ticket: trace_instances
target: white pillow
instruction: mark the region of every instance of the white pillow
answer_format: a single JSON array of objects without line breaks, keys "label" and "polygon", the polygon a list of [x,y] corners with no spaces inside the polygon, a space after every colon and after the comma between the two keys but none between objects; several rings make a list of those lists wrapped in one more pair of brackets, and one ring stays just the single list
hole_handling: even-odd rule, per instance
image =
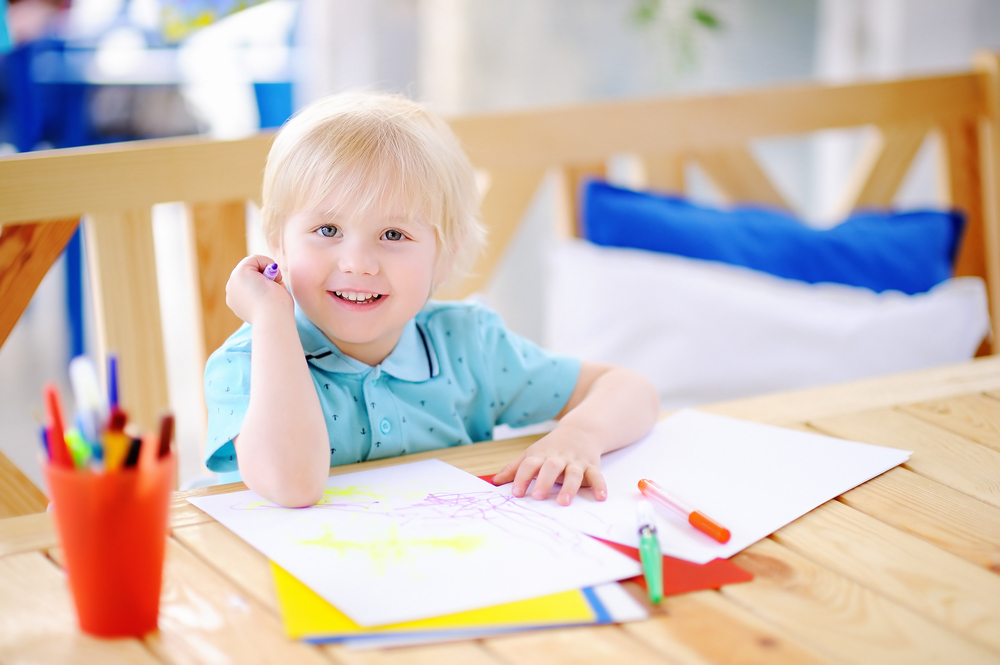
[{"label": "white pillow", "polygon": [[545,345],[554,351],[632,368],[648,376],[656,385],[664,409],[668,409],[909,370],[970,359],[990,329],[985,288],[980,278],[953,278],[925,293],[910,296],[896,291],[876,293],[868,289],[837,284],[809,284],[731,265],[639,250],[602,247],[580,240],[560,242],[552,252],[545,321]]}]

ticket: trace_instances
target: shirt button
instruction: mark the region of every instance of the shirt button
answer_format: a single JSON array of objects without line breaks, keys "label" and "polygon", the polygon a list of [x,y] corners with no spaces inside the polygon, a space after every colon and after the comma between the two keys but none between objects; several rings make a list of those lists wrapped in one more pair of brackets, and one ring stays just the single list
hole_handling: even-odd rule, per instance
[{"label": "shirt button", "polygon": [[379,426],[380,431],[384,434],[389,434],[391,430],[391,423],[387,419],[383,418],[380,423]]}]

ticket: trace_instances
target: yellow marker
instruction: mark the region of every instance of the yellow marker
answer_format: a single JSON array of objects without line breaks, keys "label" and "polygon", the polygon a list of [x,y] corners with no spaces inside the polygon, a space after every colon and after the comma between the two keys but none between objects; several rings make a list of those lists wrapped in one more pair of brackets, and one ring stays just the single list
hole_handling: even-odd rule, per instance
[{"label": "yellow marker", "polygon": [[130,441],[128,436],[122,432],[108,431],[104,435],[104,460],[106,471],[114,471],[120,469],[129,449]]}]

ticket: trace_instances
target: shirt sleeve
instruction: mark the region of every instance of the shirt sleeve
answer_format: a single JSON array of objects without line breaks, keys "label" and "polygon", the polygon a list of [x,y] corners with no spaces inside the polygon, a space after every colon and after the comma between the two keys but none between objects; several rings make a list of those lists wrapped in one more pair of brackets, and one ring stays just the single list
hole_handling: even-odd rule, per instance
[{"label": "shirt sleeve", "polygon": [[205,392],[208,415],[205,462],[210,471],[218,472],[229,472],[238,470],[235,448],[232,441],[239,433],[249,405],[250,389],[250,335],[248,326],[244,326],[208,358],[205,374]]},{"label": "shirt sleeve", "polygon": [[480,331],[491,378],[497,411],[496,424],[520,427],[550,420],[560,413],[567,402],[578,380],[581,364],[579,359],[546,351],[530,341],[508,330],[498,315],[483,308],[480,312]]}]

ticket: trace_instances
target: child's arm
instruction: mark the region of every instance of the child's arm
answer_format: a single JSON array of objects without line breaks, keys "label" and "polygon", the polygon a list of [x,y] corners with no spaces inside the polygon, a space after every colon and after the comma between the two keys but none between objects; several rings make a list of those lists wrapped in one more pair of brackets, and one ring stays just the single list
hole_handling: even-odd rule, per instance
[{"label": "child's arm", "polygon": [[249,406],[238,437],[233,440],[242,477],[246,485],[269,500],[284,506],[295,507],[311,505],[320,499],[329,470],[328,435],[320,404],[310,375],[296,327],[293,300],[279,278],[272,282],[262,274],[271,259],[256,255],[246,258],[235,268],[227,284],[227,305],[242,319],[251,325],[251,365]]},{"label": "child's arm", "polygon": [[649,380],[636,372],[620,367],[584,362],[572,394],[558,417],[559,422],[553,431],[533,444],[494,477],[493,482],[498,485],[513,480],[512,493],[523,497],[533,477],[538,477],[531,495],[536,499],[544,499],[555,482],[563,482],[557,501],[564,506],[569,504],[584,481],[592,487],[597,501],[607,498],[606,484],[600,472],[600,455],[625,446],[644,436],[655,423],[659,409],[658,395]]}]

